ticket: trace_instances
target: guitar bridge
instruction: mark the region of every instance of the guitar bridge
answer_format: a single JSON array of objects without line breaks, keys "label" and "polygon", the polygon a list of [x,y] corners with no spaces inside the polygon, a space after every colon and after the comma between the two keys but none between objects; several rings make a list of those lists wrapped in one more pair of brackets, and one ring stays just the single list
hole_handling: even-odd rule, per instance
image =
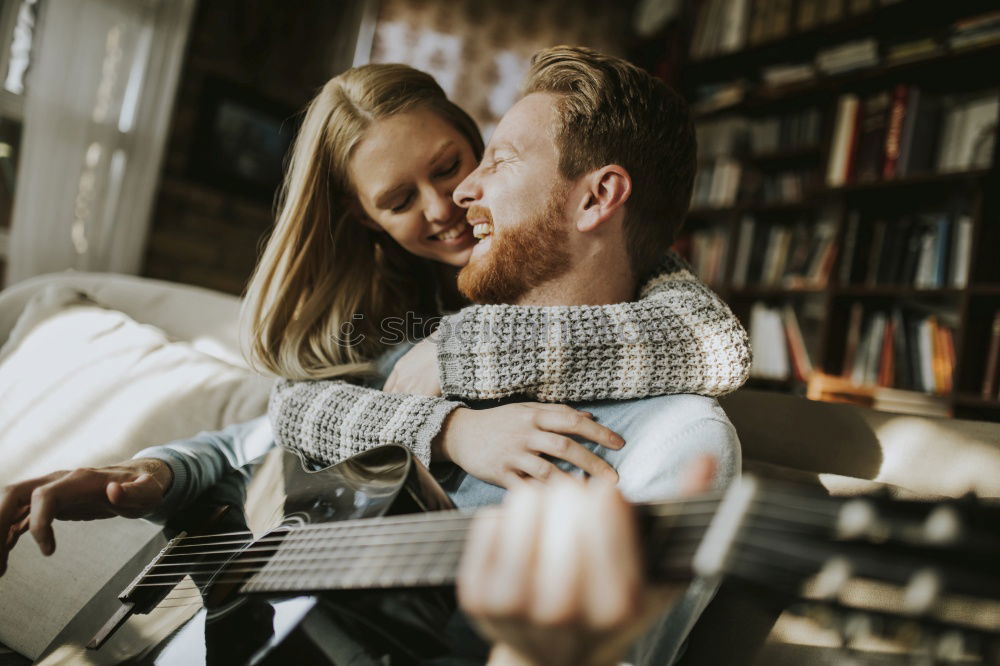
[{"label": "guitar bridge", "polygon": [[124,623],[132,614],[147,614],[155,608],[185,576],[186,572],[178,572],[176,579],[168,577],[155,585],[139,587],[143,582],[151,569],[160,564],[164,557],[170,554],[176,546],[179,540],[185,537],[186,533],[182,532],[168,542],[160,551],[118,596],[122,605],[100,629],[87,645],[87,649],[99,649]]}]

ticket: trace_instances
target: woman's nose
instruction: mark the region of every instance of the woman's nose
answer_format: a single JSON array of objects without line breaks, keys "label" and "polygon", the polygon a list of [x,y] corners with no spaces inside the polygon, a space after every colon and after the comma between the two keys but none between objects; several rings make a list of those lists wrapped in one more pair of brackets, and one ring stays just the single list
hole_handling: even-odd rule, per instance
[{"label": "woman's nose", "polygon": [[425,209],[425,215],[428,221],[441,223],[450,222],[455,215],[456,206],[452,200],[452,192],[449,190],[445,191],[437,191],[429,198],[428,203]]}]

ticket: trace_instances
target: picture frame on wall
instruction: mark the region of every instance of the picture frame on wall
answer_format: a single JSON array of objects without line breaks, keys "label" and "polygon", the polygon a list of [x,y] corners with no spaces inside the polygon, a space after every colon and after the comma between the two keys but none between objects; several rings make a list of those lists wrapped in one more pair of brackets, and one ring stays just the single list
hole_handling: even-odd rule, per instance
[{"label": "picture frame on wall", "polygon": [[295,108],[228,81],[208,77],[205,81],[200,100],[193,146],[190,152],[189,173],[194,179],[230,192],[269,203],[273,202],[283,177],[285,161],[300,120]]}]

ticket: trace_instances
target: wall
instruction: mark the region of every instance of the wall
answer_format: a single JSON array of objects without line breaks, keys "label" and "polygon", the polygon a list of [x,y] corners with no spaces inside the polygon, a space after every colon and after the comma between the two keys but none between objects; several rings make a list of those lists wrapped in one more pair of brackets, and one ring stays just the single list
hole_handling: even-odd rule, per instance
[{"label": "wall", "polygon": [[215,81],[252,90],[254,94],[294,111],[303,108],[318,88],[335,72],[341,36],[337,35],[346,3],[323,0],[297,0],[294,12],[281,0],[209,0],[200,2],[193,24],[167,147],[143,272],[146,276],[203,286],[232,293],[241,293],[257,259],[257,250],[272,221],[271,193],[249,196],[209,183],[191,173],[201,102]]}]

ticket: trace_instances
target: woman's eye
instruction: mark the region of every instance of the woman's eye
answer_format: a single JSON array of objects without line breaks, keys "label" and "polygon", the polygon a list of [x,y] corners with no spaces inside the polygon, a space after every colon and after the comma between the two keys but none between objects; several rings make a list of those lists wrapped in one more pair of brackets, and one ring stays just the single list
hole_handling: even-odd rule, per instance
[{"label": "woman's eye", "polygon": [[396,213],[400,213],[406,210],[409,206],[413,199],[413,195],[409,194],[400,204],[391,208],[391,212]]},{"label": "woman's eye", "polygon": [[445,170],[438,173],[438,177],[448,177],[454,175],[457,171],[460,165],[461,161],[460,159],[456,159],[452,164],[452,165]]}]

